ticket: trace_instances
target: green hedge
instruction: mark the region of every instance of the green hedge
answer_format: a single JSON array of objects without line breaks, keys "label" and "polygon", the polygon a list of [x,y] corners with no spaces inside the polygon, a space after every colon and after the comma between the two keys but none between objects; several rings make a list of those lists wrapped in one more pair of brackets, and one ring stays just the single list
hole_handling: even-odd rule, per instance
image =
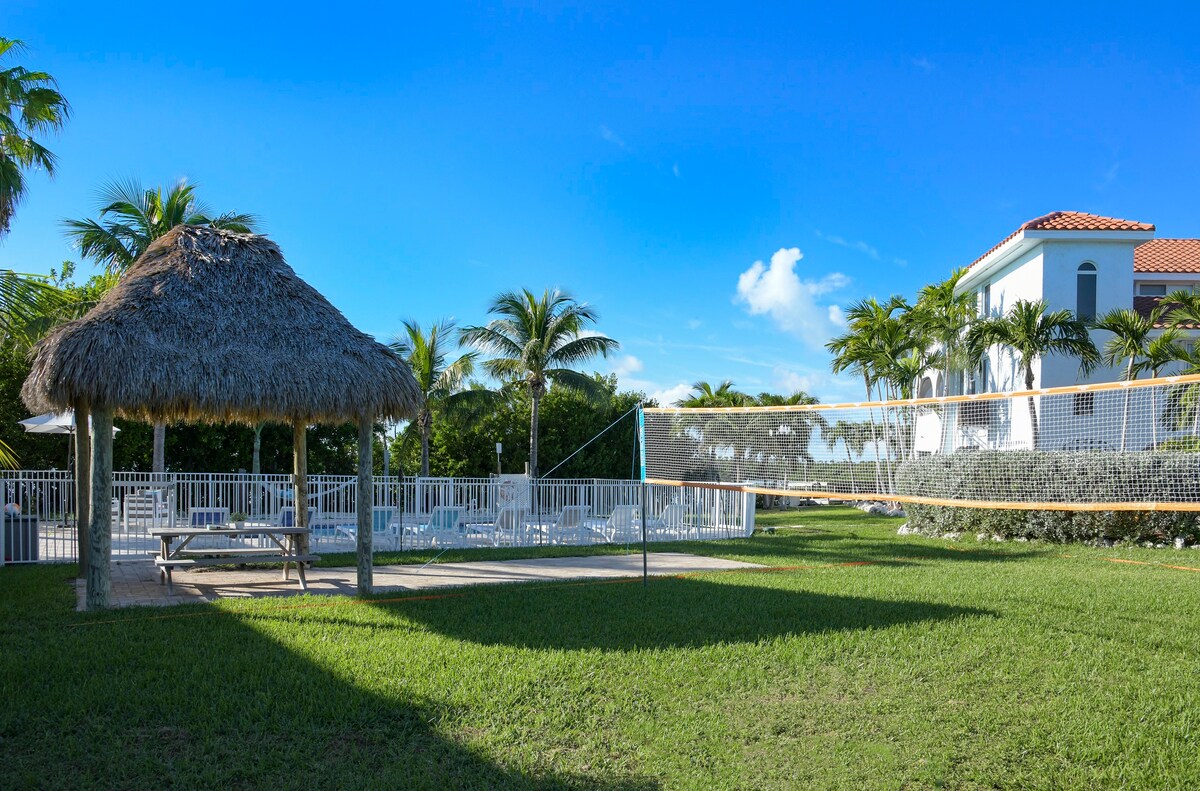
[{"label": "green hedge", "polygon": [[[1200,500],[1200,454],[1181,452],[1120,452],[971,451],[915,458],[900,464],[897,474],[897,494],[952,499],[1024,501],[1096,502],[1147,501],[1194,502]],[[1200,522],[1194,512],[1111,511],[1105,512],[985,509],[907,504],[908,526],[927,536],[955,532],[983,533],[1008,539],[1023,538],[1061,542],[1114,540],[1169,542],[1180,536],[1194,542],[1200,539]]]}]

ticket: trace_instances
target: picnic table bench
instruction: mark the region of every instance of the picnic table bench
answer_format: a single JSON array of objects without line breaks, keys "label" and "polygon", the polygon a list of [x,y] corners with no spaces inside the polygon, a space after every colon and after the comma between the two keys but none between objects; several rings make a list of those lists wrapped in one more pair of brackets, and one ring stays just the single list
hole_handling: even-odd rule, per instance
[{"label": "picnic table bench", "polygon": [[[289,579],[289,565],[296,565],[299,588],[302,592],[307,590],[304,565],[321,558],[311,554],[301,554],[299,550],[299,537],[309,532],[307,528],[294,526],[279,526],[267,524],[247,524],[243,527],[225,526],[164,528],[151,530],[149,534],[160,539],[161,549],[154,561],[160,572],[160,584],[165,582],[169,595],[173,595],[172,571],[176,568],[187,568],[200,566],[263,563],[283,563],[283,580]],[[201,536],[234,538],[265,537],[271,542],[269,546],[248,547],[244,546],[210,547],[191,546],[193,540]]]}]

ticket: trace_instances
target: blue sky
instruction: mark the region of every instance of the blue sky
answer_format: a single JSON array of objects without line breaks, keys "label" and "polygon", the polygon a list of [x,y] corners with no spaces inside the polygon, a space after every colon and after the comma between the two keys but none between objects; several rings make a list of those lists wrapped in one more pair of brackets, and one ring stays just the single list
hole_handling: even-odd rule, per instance
[{"label": "blue sky", "polygon": [[0,267],[42,272],[74,255],[61,234],[60,219],[94,214],[97,186],[114,177],[164,183],[187,176],[216,209],[255,212],[297,270],[363,329],[387,340],[406,317],[482,322],[489,298],[503,288],[560,286],[600,309],[600,330],[622,342],[622,352],[597,368],[620,373],[623,384],[673,399],[696,379],[730,379],[747,391],[806,389],[827,401],[858,398],[857,383],[832,377],[822,345],[837,327],[840,306],[867,295],[907,294],[969,262],[1028,218],[1064,208],[1155,222],[1161,236],[1198,236],[1200,80],[1195,13],[1185,7],[965,7],[708,4],[596,4],[583,11],[552,5],[365,7],[119,5],[98,14],[94,5],[6,0],[0,14],[0,34],[28,41],[27,63],[57,75],[75,116],[52,146],[61,159],[55,180],[36,175],[9,237],[0,243]]}]

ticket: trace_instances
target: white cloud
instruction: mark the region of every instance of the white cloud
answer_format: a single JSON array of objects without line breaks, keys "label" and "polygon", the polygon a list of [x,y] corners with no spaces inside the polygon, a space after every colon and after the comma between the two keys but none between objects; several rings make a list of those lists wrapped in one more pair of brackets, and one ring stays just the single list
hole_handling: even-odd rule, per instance
[{"label": "white cloud", "polygon": [[672,172],[676,178],[680,178],[681,176],[679,167],[678,163],[674,163],[672,167]]},{"label": "white cloud", "polygon": [[644,364],[640,359],[633,355],[626,355],[614,360],[611,367],[611,371],[623,380],[633,374],[640,372],[644,369]]},{"label": "white cloud", "polygon": [[601,125],[599,129],[600,136],[605,140],[614,144],[621,148],[626,148],[626,142],[611,129],[606,125]]},{"label": "white cloud", "polygon": [[848,378],[817,370],[798,371],[784,366],[776,366],[772,372],[771,385],[775,391],[786,395],[800,391],[816,396],[824,403],[843,403],[860,401],[863,397],[861,382]]},{"label": "white cloud", "polygon": [[676,402],[684,398],[691,392],[692,388],[690,384],[684,383],[679,383],[668,388],[658,390],[648,393],[648,397],[654,400],[661,406],[674,406]]},{"label": "white cloud", "polygon": [[779,329],[797,336],[812,349],[819,350],[839,326],[833,316],[840,316],[840,309],[835,313],[830,309],[837,306],[819,304],[819,298],[848,285],[849,279],[842,273],[831,273],[818,279],[802,279],[795,271],[796,264],[804,257],[798,248],[781,248],[771,258],[768,266],[759,260],[739,276],[735,301],[744,304],[751,315],[768,315]]},{"label": "white cloud", "polygon": [[698,319],[691,319],[687,321],[686,325],[690,330],[694,330],[698,329],[702,326],[703,322]]},{"label": "white cloud", "polygon": [[924,56],[922,56],[912,59],[912,64],[926,73],[932,72],[936,67],[934,63]]},{"label": "white cloud", "polygon": [[877,261],[881,258],[878,249],[863,241],[852,241],[840,236],[824,234],[819,230],[814,233],[820,238],[833,244],[860,252]]}]

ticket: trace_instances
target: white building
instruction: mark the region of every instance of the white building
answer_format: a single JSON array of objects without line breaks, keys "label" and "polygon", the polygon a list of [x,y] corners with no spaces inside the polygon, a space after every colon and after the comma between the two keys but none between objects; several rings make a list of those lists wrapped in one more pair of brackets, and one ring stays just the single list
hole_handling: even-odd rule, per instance
[{"label": "white building", "polygon": [[[1153,224],[1073,212],[1054,212],[1026,222],[974,262],[958,283],[958,293],[975,293],[980,316],[1002,316],[1016,300],[1045,300],[1048,310],[1068,309],[1087,320],[1115,308],[1133,308],[1146,316],[1164,294],[1180,288],[1200,289],[1200,239],[1156,239]],[[1144,448],[1160,438],[1144,418],[1142,427],[1128,429],[1122,442],[1119,418],[1114,435],[1114,412],[1124,407],[1119,395],[1079,394],[1073,399],[1057,397],[1037,401],[1038,414],[1049,408],[1066,414],[1043,414],[1038,425],[1044,427],[1038,446],[1047,450],[1126,446],[1128,450]],[[1023,399],[1011,409],[974,410],[971,415],[957,414],[953,431],[942,432],[940,415],[926,415],[918,422],[917,449],[924,452],[963,447],[1030,447],[1032,443],[1031,421]],[[968,394],[1026,389],[1020,362],[1007,348],[993,348],[978,370],[953,373],[947,386],[936,373],[921,382],[918,394]],[[1099,367],[1084,377],[1076,359],[1053,356],[1033,362],[1034,388],[1047,388],[1120,379],[1122,371]],[[1093,340],[1101,350],[1108,333],[1093,331]]]}]

